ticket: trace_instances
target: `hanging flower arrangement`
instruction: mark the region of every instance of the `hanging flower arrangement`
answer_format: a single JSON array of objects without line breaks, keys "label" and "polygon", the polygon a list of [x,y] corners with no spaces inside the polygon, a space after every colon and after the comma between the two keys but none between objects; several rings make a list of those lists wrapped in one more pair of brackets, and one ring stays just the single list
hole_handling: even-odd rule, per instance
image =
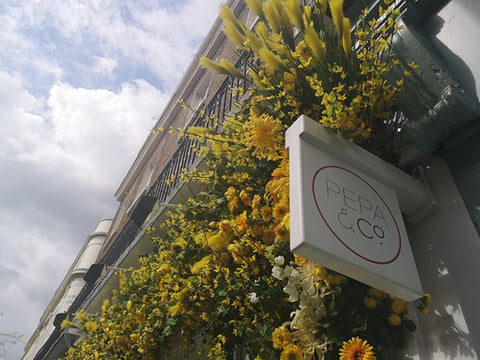
[{"label": "hanging flower arrangement", "polygon": [[[66,359],[161,359],[182,355],[186,358],[232,359],[247,355],[251,359],[328,359],[355,360],[389,359],[403,344],[406,332],[415,330],[415,324],[408,318],[407,302],[360,283],[289,252],[290,215],[289,210],[289,158],[284,146],[284,132],[300,115],[305,114],[342,136],[381,155],[392,138],[384,138],[392,126],[391,117],[395,110],[395,94],[402,89],[403,80],[390,81],[391,72],[398,62],[390,46],[392,35],[398,30],[396,18],[400,15],[391,0],[379,7],[376,19],[365,10],[355,22],[343,16],[343,0],[317,0],[303,7],[297,0],[245,0],[250,10],[258,16],[257,24],[250,30],[224,5],[221,10],[225,33],[241,52],[252,53],[247,76],[223,58],[218,64],[206,58],[200,59],[203,66],[220,74],[241,78],[253,84],[248,89],[231,89],[246,96],[236,112],[223,119],[221,131],[203,127],[189,128],[180,134],[202,140],[200,152],[204,160],[204,168],[184,172],[181,179],[200,185],[204,190],[181,205],[156,229],[149,229],[158,248],[154,253],[141,259],[140,267],[120,274],[120,285],[110,301],[105,301],[100,313],[93,316],[81,315],[63,325],[79,327],[85,335],[67,354]],[[417,303],[421,311],[427,312],[430,299],[427,295]],[[413,61],[403,75],[408,77],[415,66]],[[399,133],[396,126],[391,134]]]}]

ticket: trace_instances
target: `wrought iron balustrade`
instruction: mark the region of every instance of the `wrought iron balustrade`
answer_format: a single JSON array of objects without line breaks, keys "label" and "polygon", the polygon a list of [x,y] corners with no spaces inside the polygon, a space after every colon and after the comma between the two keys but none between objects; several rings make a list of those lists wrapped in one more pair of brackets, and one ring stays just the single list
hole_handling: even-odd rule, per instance
[{"label": "wrought iron balustrade", "polygon": [[[199,140],[186,137],[184,137],[172,157],[148,191],[146,195],[156,198],[161,202],[166,202],[174,192],[181,181],[180,176],[184,169],[191,169],[194,165],[198,157],[195,151],[199,144]],[[232,111],[241,97],[238,93],[231,90],[241,86],[245,87],[248,85],[246,80],[236,79],[228,75],[209,103],[204,107],[197,110],[191,122],[190,126],[203,127],[216,127],[216,121],[221,123],[227,114]],[[104,256],[102,262],[108,265],[113,265],[141,231],[141,227],[130,219],[129,219],[118,235],[111,247]],[[236,67],[246,75],[248,68],[247,63],[250,58],[250,54],[245,53],[236,63]]]}]

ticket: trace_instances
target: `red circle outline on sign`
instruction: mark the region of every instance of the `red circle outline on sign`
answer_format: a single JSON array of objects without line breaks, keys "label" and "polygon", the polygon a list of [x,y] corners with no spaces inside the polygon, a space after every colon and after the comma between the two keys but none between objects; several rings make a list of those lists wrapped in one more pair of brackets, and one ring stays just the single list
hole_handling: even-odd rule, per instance
[{"label": "red circle outline on sign", "polygon": [[[329,165],[318,169],[315,173],[313,177],[312,184],[312,191],[316,207],[326,225],[334,236],[350,251],[359,257],[369,262],[382,265],[390,264],[396,260],[400,254],[402,245],[402,241],[399,227],[397,222],[390,209],[384,200],[373,187],[367,181],[357,174],[350,170],[339,166],[333,165]],[[337,235],[328,222],[324,216],[322,212],[318,203],[317,198],[315,194],[315,182],[316,178],[319,173],[328,168],[336,168],[344,171],[349,173],[353,175],[359,179],[369,187],[380,199],[390,214],[395,224],[397,230],[399,246],[396,255],[391,259],[387,261],[379,261],[367,258],[367,257],[360,254],[348,245]]]}]

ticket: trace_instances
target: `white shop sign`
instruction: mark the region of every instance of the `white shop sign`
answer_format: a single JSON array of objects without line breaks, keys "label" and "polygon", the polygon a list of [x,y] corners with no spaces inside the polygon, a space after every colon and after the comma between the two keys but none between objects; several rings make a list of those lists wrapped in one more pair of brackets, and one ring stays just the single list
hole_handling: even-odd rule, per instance
[{"label": "white shop sign", "polygon": [[430,203],[430,198],[422,183],[363,149],[340,137],[306,116],[301,116],[287,131],[286,140],[290,155],[290,234],[292,251],[340,273],[409,301],[421,297],[423,292],[410,246],[402,215],[414,215]]}]

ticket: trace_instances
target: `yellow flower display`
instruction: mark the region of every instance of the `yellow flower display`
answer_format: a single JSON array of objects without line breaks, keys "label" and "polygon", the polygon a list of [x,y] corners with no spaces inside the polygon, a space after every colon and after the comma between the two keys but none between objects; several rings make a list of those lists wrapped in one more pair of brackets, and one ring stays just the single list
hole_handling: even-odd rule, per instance
[{"label": "yellow flower display", "polygon": [[[382,155],[392,142],[385,130],[391,128],[390,117],[394,108],[395,96],[404,84],[403,78],[388,82],[398,61],[390,48],[391,37],[397,29],[398,10],[390,6],[380,7],[385,23],[363,15],[355,21],[345,18],[342,0],[317,0],[305,5],[295,0],[246,0],[247,5],[259,18],[253,29],[249,29],[224,5],[221,9],[224,32],[240,52],[250,52],[248,79],[227,60],[221,59],[216,63],[206,58],[199,60],[202,66],[221,75],[249,80],[255,85],[231,90],[244,96],[236,111],[221,120],[201,109],[197,111],[216,125],[177,130],[177,134],[200,140],[196,152],[204,159],[200,169],[184,169],[180,179],[204,190],[170,212],[165,220],[147,231],[156,247],[152,254],[140,258],[139,267],[119,272],[119,287],[98,314],[79,313],[75,321],[65,322],[64,326],[74,326],[85,335],[66,354],[66,360],[103,359],[169,359],[172,351],[180,351],[189,359],[199,354],[210,359],[231,359],[242,353],[253,359],[279,358],[283,360],[338,358],[342,360],[375,360],[374,349],[383,349],[376,356],[393,351],[406,330],[412,330],[414,325],[407,315],[406,303],[379,290],[373,289],[290,252],[289,159],[285,144],[285,131],[300,115],[305,114],[342,136]],[[418,305],[420,311],[427,312],[432,298],[426,295]],[[413,62],[406,66],[406,77],[416,68]]]}]

